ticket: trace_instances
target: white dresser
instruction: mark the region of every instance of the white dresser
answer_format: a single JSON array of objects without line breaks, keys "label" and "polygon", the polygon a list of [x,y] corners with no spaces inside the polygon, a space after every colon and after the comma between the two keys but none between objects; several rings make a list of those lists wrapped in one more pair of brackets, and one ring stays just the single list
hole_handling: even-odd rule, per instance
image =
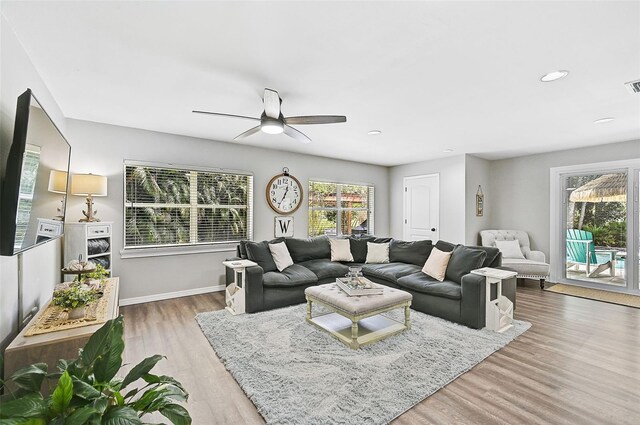
[{"label": "white dresser", "polygon": [[66,265],[70,261],[76,259],[81,255],[83,260],[90,260],[103,266],[113,277],[112,266],[112,222],[66,222],[64,226],[64,264]]}]

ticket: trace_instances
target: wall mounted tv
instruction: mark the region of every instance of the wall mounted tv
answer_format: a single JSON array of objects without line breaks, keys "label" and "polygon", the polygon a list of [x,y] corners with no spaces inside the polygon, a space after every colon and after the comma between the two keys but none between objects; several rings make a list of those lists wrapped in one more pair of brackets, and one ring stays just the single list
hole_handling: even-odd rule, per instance
[{"label": "wall mounted tv", "polygon": [[30,90],[28,89],[18,97],[13,138],[12,142],[2,140],[3,157],[8,152],[2,188],[0,212],[0,254],[7,256],[13,255],[62,236],[71,148],[69,144]]}]

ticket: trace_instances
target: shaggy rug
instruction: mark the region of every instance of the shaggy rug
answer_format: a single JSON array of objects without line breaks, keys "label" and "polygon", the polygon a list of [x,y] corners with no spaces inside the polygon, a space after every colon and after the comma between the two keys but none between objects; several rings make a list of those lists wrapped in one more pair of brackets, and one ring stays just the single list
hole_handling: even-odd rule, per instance
[{"label": "shaggy rug", "polygon": [[[352,350],[328,334],[305,321],[306,304],[259,313],[234,316],[224,310],[198,314],[195,318],[218,356],[269,424],[386,424],[476,365],[491,354],[503,347],[531,326],[529,322],[515,321],[514,327],[502,334],[484,330],[475,330],[411,310],[412,329],[357,350]],[[384,314],[397,320],[402,320],[402,312],[398,310]],[[321,311],[314,306],[314,316]]]}]

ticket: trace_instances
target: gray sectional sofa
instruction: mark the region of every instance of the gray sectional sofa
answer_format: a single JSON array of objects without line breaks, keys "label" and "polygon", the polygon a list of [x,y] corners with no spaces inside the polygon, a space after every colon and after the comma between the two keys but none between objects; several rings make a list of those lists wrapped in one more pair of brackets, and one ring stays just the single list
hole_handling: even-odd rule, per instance
[{"label": "gray sectional sofa", "polygon": [[[436,242],[435,247],[443,251],[453,251],[447,270],[445,280],[440,282],[423,273],[421,269],[434,246],[431,241],[416,241],[410,242],[370,236],[349,238],[354,263],[331,262],[330,243],[328,237],[302,239],[292,238],[258,242],[242,241],[237,250],[238,258],[246,258],[259,264],[246,269],[245,300],[245,312],[252,313],[306,302],[304,292],[307,287],[332,282],[348,273],[348,265],[361,264],[364,276],[375,282],[410,292],[413,296],[412,308],[427,314],[439,317],[474,328],[485,327],[485,285],[483,277],[471,274],[471,270],[482,267],[501,267],[501,255],[498,248],[456,245],[442,241]],[[268,244],[284,241],[295,264],[279,272],[271,256]],[[377,264],[366,264],[367,243],[389,243],[389,263]],[[503,283],[503,294],[515,304],[515,278]],[[233,273],[227,269],[227,285],[233,281]]]}]

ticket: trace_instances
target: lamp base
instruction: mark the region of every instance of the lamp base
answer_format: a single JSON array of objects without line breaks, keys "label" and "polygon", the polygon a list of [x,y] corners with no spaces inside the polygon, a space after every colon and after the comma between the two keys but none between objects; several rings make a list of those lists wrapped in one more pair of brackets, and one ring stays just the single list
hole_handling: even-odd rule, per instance
[{"label": "lamp base", "polygon": [[87,207],[87,211],[84,210],[82,211],[85,218],[80,219],[79,222],[98,222],[101,220],[94,216],[97,212],[97,210],[93,210],[93,200],[91,195],[86,197],[86,201]]}]

